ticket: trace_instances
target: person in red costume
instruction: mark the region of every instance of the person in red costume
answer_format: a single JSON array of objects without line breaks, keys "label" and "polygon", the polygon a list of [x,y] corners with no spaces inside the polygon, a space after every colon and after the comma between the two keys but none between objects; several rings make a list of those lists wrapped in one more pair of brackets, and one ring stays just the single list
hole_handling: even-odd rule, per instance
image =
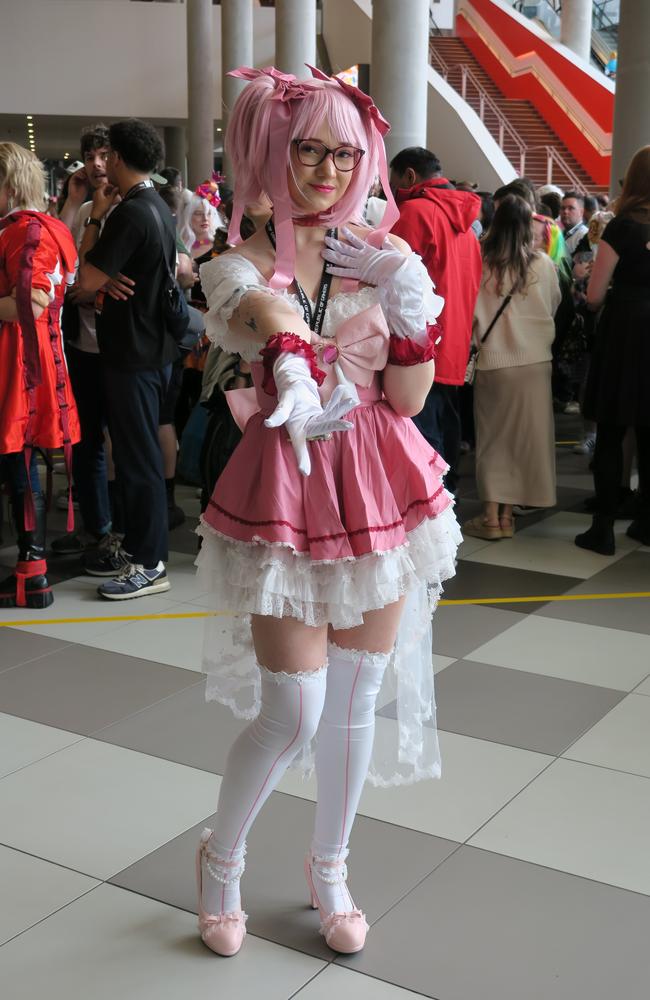
[{"label": "person in red costume", "polygon": [[456,190],[442,174],[441,163],[433,153],[419,146],[403,149],[391,162],[390,185],[400,210],[400,217],[390,232],[404,239],[421,258],[438,293],[446,300],[439,322],[443,334],[435,356],[436,366],[434,382],[423,409],[414,422],[431,446],[441,454],[450,467],[444,483],[451,493],[456,493],[461,435],[458,387],[462,386],[468,359],[474,308],[479,289],[482,270],[481,256],[477,237],[481,230],[476,225],[481,209],[481,198],[470,192]]},{"label": "person in red costume", "polygon": [[[72,282],[78,254],[67,226],[42,211],[45,201],[45,178],[42,164],[32,153],[14,143],[0,142],[0,480],[10,495],[19,553],[15,572],[0,583],[0,607],[46,608],[54,600],[46,577],[45,546],[45,502],[41,490],[33,449],[63,448],[68,472],[71,466],[72,446],[80,437],[77,413],[63,357],[59,318],[67,282]],[[69,504],[69,522],[73,513]]]}]

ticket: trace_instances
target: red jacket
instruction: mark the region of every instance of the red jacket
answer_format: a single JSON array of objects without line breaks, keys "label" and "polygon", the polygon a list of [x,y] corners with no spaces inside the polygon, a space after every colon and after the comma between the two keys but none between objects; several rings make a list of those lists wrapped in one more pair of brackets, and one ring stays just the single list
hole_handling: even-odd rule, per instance
[{"label": "red jacket", "polygon": [[[76,247],[67,227],[59,220],[38,212],[20,211],[6,217],[0,224],[0,297],[8,296],[15,288],[18,313],[22,321],[0,323],[0,455],[19,452],[28,444],[48,448],[68,447],[80,440],[79,421],[64,359],[59,317],[65,293],[66,277],[74,274],[77,257]],[[34,320],[31,303],[31,289],[44,290],[50,298],[50,305]]]},{"label": "red jacket", "polygon": [[471,227],[480,214],[481,202],[479,197],[469,192],[453,190],[445,178],[435,178],[396,192],[396,200],[400,209],[400,218],[391,231],[406,241],[421,257],[438,292],[446,301],[438,322],[442,329],[442,339],[436,355],[435,382],[453,385],[463,385],[469,350],[474,310],[481,280],[482,264],[479,243]]}]

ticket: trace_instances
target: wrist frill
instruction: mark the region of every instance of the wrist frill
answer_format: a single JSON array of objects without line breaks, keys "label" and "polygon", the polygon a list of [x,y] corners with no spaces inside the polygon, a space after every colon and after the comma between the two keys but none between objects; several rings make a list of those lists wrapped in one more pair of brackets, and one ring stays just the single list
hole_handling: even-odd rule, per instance
[{"label": "wrist frill", "polygon": [[391,333],[389,347],[388,364],[398,366],[408,367],[424,363],[435,359],[438,342],[441,336],[441,328],[436,324],[427,325],[427,338],[426,343],[420,344],[408,337],[402,338]]},{"label": "wrist frill", "polygon": [[262,384],[263,391],[270,395],[276,395],[277,391],[273,374],[273,365],[281,353],[292,353],[304,359],[309,366],[311,376],[320,387],[326,377],[326,373],[318,368],[316,355],[312,346],[296,334],[285,332],[275,334],[268,339],[265,346],[259,353],[263,360],[264,374]]}]

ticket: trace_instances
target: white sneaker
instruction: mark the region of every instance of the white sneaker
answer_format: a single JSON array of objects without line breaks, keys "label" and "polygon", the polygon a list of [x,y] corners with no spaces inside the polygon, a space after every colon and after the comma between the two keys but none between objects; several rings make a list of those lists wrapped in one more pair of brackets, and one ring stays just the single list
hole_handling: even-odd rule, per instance
[{"label": "white sneaker", "polygon": [[594,452],[596,440],[596,435],[588,435],[580,442],[572,448],[574,454],[585,455],[591,456]]}]

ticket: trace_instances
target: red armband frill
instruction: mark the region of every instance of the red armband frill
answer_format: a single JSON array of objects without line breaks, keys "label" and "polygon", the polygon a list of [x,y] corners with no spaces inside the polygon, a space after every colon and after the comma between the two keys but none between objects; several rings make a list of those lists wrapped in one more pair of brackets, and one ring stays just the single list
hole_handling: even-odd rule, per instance
[{"label": "red armband frill", "polygon": [[409,367],[435,359],[437,345],[443,332],[438,324],[427,325],[427,342],[423,345],[418,344],[410,338],[400,338],[391,333],[389,347],[388,364]]},{"label": "red armband frill", "polygon": [[270,395],[276,395],[277,391],[273,375],[273,365],[280,354],[286,352],[295,354],[303,358],[308,363],[311,376],[320,387],[326,377],[326,373],[318,368],[316,355],[312,346],[296,334],[285,332],[275,334],[268,339],[265,346],[260,352],[263,361],[264,373],[262,384],[263,391]]}]

